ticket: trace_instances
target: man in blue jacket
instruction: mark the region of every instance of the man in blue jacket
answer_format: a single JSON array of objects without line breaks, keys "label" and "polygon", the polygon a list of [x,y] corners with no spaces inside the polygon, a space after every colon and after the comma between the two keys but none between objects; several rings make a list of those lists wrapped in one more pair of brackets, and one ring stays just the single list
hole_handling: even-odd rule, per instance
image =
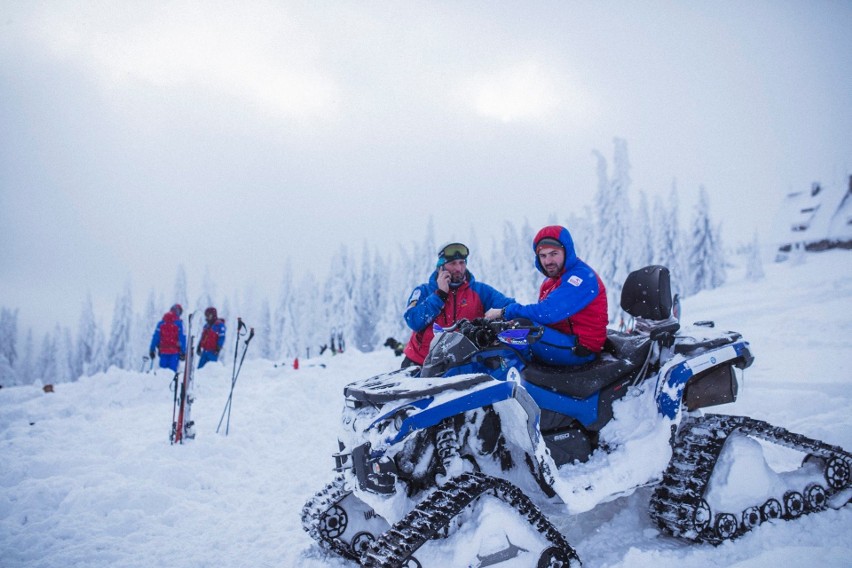
[{"label": "man in blue jacket", "polygon": [[489,285],[476,281],[473,275],[467,269],[468,247],[460,243],[450,243],[439,250],[435,271],[431,275],[428,282],[417,286],[409,297],[408,306],[404,314],[404,319],[413,332],[404,350],[403,368],[413,365],[422,365],[427,354],[434,334],[432,328],[434,322],[443,327],[449,327],[461,319],[470,320],[483,317],[487,309],[494,308],[501,308],[515,301],[505,296]]},{"label": "man in blue jacket", "polygon": [[534,304],[524,305],[513,303],[502,309],[493,309],[484,315],[489,319],[509,319],[524,318],[544,327],[542,338],[530,346],[530,351],[539,361],[552,365],[580,365],[594,360],[601,351],[606,339],[608,316],[606,289],[598,274],[576,255],[573,240],[567,228],[552,224],[541,229],[533,239],[532,248],[535,254],[535,267],[546,277],[539,290],[539,301]]}]

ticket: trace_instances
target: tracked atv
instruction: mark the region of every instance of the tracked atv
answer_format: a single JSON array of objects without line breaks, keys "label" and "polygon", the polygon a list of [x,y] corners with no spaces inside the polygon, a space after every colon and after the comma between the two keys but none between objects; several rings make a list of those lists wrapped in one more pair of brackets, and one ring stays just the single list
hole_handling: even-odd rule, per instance
[{"label": "tracked atv", "polygon": [[[702,414],[700,409],[736,401],[739,375],[754,362],[748,343],[736,332],[716,331],[711,322],[698,323],[685,333],[673,316],[668,269],[653,265],[628,275],[620,304],[636,321],[635,332],[610,332],[600,359],[572,370],[542,366],[527,358],[527,346],[541,336],[541,329],[524,322],[464,321],[438,332],[424,366],[395,371],[347,385],[336,463],[337,477],[305,504],[302,515],[303,526],[323,547],[365,566],[579,566],[579,556],[547,517],[580,513],[646,485],[655,485],[649,514],[662,529],[676,537],[715,544],[738,536],[769,519],[790,518],[849,502],[852,456],[845,450],[745,417]],[[762,448],[784,448],[798,460],[798,466],[777,471],[767,465]],[[726,492],[725,479],[739,475],[746,460],[753,492]]]}]

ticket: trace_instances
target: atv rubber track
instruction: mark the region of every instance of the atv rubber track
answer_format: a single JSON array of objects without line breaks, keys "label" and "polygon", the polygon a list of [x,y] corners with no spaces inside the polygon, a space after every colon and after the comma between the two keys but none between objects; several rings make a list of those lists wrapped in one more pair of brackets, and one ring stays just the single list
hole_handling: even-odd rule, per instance
[{"label": "atv rubber track", "polygon": [[343,474],[338,474],[335,478],[313,496],[304,506],[301,513],[302,524],[305,531],[323,547],[347,559],[359,562],[359,557],[341,540],[329,537],[327,533],[321,529],[325,517],[328,511],[351,492],[346,486]]},{"label": "atv rubber track", "polygon": [[[806,513],[824,509],[831,496],[849,487],[852,467],[852,455],[839,447],[830,445],[748,417],[709,414],[702,417],[689,417],[683,421],[677,435],[671,460],[651,499],[650,514],[660,528],[679,538],[715,544],[738,537],[765,520],[778,518],[791,519]],[[728,438],[734,431],[805,453],[809,460],[813,457],[823,460],[825,485],[811,486],[771,498],[764,503],[757,503],[741,512],[711,511],[704,496],[717,461]]]},{"label": "atv rubber track", "polygon": [[390,529],[369,545],[360,558],[361,565],[371,568],[401,568],[427,540],[433,538],[478,497],[488,494],[497,498],[510,506],[552,544],[546,551],[552,551],[555,560],[561,561],[555,566],[580,567],[581,563],[577,554],[564,537],[521,490],[509,482],[479,473],[467,473],[454,478],[443,487],[436,490],[420,503]]}]

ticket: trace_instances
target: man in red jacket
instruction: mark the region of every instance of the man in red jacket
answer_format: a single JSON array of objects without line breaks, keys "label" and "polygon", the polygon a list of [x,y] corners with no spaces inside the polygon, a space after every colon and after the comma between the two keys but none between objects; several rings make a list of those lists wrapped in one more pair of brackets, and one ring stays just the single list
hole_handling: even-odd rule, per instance
[{"label": "man in red jacket", "polygon": [[540,340],[532,344],[530,349],[535,359],[551,365],[580,365],[594,360],[600,352],[606,339],[606,329],[608,321],[608,307],[605,287],[597,273],[576,255],[571,235],[565,227],[553,225],[545,227],[538,232],[533,241],[533,249],[536,255],[535,265],[546,277],[540,288],[538,303],[527,305],[513,303],[500,310],[496,309],[489,310],[484,317],[491,319],[507,319],[526,318],[545,328]]},{"label": "man in red jacket", "polygon": [[467,268],[468,248],[462,243],[451,243],[441,248],[438,253],[437,265],[428,282],[416,287],[410,296],[404,316],[406,322],[413,332],[404,350],[405,357],[401,366],[422,365],[427,354],[433,337],[432,324],[437,323],[443,327],[449,327],[461,319],[470,320],[484,316],[485,310],[492,308],[501,308],[515,301],[488,285],[477,281]]},{"label": "man in red jacket", "polygon": [[208,307],[205,311],[205,316],[206,322],[204,326],[199,344],[197,348],[197,353],[200,357],[198,368],[202,368],[207,363],[211,361],[217,361],[219,353],[224,344],[226,332],[225,320],[218,318],[216,307]]}]

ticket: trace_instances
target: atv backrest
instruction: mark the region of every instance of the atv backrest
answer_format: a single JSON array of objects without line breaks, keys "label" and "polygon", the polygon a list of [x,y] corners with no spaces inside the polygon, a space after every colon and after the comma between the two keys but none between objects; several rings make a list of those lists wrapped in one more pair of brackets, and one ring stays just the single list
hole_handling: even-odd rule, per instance
[{"label": "atv backrest", "polygon": [[657,321],[666,320],[671,316],[672,300],[669,269],[660,265],[651,265],[630,273],[626,279],[621,293],[621,308],[634,317]]}]

